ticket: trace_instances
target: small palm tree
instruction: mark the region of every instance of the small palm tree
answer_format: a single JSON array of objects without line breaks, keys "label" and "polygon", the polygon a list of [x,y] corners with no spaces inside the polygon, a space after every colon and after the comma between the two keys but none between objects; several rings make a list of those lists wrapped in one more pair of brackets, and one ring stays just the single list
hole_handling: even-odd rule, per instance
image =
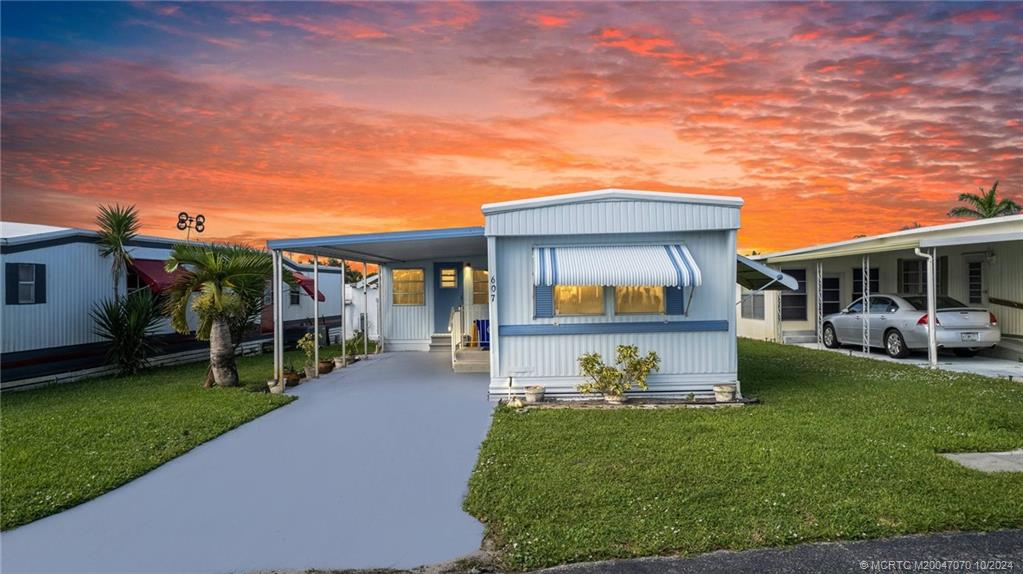
[{"label": "small palm tree", "polygon": [[119,289],[121,276],[132,262],[132,257],[126,245],[138,235],[141,225],[138,212],[134,205],[123,207],[117,204],[113,206],[105,205],[100,206],[96,220],[99,227],[98,236],[98,243],[101,256],[113,258],[111,270],[113,279],[114,299],[118,299],[120,295]]},{"label": "small palm tree", "polygon": [[964,193],[959,195],[959,201],[965,203],[971,207],[959,206],[949,210],[948,217],[983,219],[1015,214],[1021,211],[1020,205],[1008,198],[997,198],[998,181],[995,181],[988,191],[979,188],[980,194]]},{"label": "small palm tree", "polygon": [[235,386],[239,383],[234,353],[236,342],[232,332],[237,332],[237,323],[255,315],[251,306],[261,304],[263,291],[272,274],[272,260],[268,252],[237,245],[176,244],[165,266],[167,271],[184,270],[167,292],[168,297],[165,308],[174,329],[180,333],[188,333],[187,311],[190,307],[196,312],[199,321],[195,336],[200,340],[208,340],[210,344],[210,367],[215,383],[220,386]]},{"label": "small palm tree", "polygon": [[95,333],[109,342],[106,356],[107,362],[117,366],[120,373],[124,375],[134,375],[148,366],[148,357],[158,350],[151,336],[155,333],[161,318],[160,310],[155,298],[149,289],[142,289],[123,297],[103,300],[94,306],[90,314],[96,324]]}]

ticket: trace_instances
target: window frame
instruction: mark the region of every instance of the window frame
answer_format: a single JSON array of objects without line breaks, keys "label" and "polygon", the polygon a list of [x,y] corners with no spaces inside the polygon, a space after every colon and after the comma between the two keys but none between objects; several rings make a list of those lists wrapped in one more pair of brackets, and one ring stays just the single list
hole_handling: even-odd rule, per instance
[{"label": "window frame", "polygon": [[[792,291],[781,291],[781,321],[807,321],[808,315],[807,270],[804,268],[793,268],[791,269],[781,269],[782,272],[796,279],[797,283],[797,289]],[[798,317],[790,316],[786,317],[786,308],[791,309],[802,309],[802,315]],[[785,304],[787,299],[790,301],[798,300],[800,305]]]},{"label": "window frame", "polygon": [[[852,270],[852,287],[851,302],[863,296],[862,275],[862,267],[854,267]],[[876,293],[880,292],[880,267],[870,267],[870,279],[869,281],[870,293]],[[857,284],[860,287],[857,289]]]},{"label": "window frame", "polygon": [[[36,296],[38,276],[36,270],[36,264],[28,263],[17,263],[17,304],[22,305],[31,305],[36,304]],[[21,277],[23,268],[31,269],[32,277],[31,281],[23,281]],[[31,286],[29,300],[22,300],[22,285],[27,285]]]},{"label": "window frame", "polygon": [[[984,276],[983,261],[974,260],[966,262],[966,275],[967,299],[966,303],[969,305],[982,305],[984,293]],[[976,290],[974,288],[974,279],[976,279]],[[976,291],[976,298],[973,296]],[[974,277],[974,270],[976,273]]]},{"label": "window frame", "polygon": [[[667,297],[663,286],[651,285],[644,285],[640,286],[612,286],[613,315],[618,316],[650,315],[654,316],[667,314]],[[653,289],[660,291],[660,297],[661,307],[659,311],[622,311],[619,309],[618,290],[620,289],[637,288],[635,287]]]},{"label": "window frame", "polygon": [[301,294],[298,287],[290,285],[288,285],[289,291],[289,306],[297,306],[301,305]]},{"label": "window frame", "polygon": [[[474,305],[487,305],[489,302],[489,271],[485,269],[472,268],[472,300]],[[482,274],[482,279],[477,279],[477,274]]]},{"label": "window frame", "polygon": [[[552,301],[553,313],[554,317],[606,317],[608,313],[607,305],[606,288],[603,286],[587,285],[553,285]],[[601,307],[599,313],[563,313],[559,312],[558,298],[558,289],[562,287],[597,287],[600,291],[599,299]]]},{"label": "window frame", "polygon": [[[437,284],[439,289],[457,289],[458,285],[458,269],[454,267],[441,267],[439,270],[439,274]],[[451,284],[444,284],[447,279],[450,279]]]},{"label": "window frame", "polygon": [[742,302],[740,306],[740,318],[754,320],[765,320],[766,316],[765,309],[765,295],[763,291],[755,290],[750,290],[746,288],[742,288]]},{"label": "window frame", "polygon": [[[426,305],[426,270],[422,267],[404,267],[392,269],[391,277],[391,302],[392,306],[412,307]],[[403,280],[399,281],[394,279],[394,271],[418,271],[420,274],[420,279],[416,280]],[[410,303],[400,303],[396,301],[397,295],[420,295],[420,302]],[[399,291],[398,288],[399,284],[404,285],[419,285],[419,290]]]},{"label": "window frame", "polygon": [[[927,272],[925,259],[903,259],[899,270],[898,285],[899,294],[926,295]],[[907,282],[907,274],[911,272],[916,276],[916,281],[912,283]],[[916,289],[910,290],[906,287],[910,284],[914,285]]]}]

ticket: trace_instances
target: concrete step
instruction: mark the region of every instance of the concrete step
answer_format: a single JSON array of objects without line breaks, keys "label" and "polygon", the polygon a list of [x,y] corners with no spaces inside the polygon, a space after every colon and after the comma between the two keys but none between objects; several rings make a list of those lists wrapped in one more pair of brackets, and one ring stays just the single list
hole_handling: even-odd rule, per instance
[{"label": "concrete step", "polygon": [[782,342],[788,344],[811,343],[817,342],[817,337],[815,332],[811,330],[806,330],[802,331],[786,331],[782,333]]},{"label": "concrete step", "polygon": [[431,352],[445,352],[450,353],[451,349],[451,338],[450,334],[445,333],[443,334],[433,334],[431,337],[430,347],[429,348]]}]

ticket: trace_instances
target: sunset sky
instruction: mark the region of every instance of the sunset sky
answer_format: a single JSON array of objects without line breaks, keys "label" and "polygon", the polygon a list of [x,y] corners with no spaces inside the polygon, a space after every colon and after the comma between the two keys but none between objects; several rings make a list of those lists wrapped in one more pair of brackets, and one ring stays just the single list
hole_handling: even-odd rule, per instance
[{"label": "sunset sky", "polygon": [[2,3],[2,216],[6,220],[92,228],[96,203],[135,203],[142,212],[146,233],[174,237],[177,212],[205,213],[208,238],[261,243],[268,238],[479,225],[481,203],[609,187],[743,196],[741,248],[773,250],[941,222],[957,196],[999,179],[1001,191],[1019,200],[1023,194],[1023,4],[635,3],[182,3]]}]

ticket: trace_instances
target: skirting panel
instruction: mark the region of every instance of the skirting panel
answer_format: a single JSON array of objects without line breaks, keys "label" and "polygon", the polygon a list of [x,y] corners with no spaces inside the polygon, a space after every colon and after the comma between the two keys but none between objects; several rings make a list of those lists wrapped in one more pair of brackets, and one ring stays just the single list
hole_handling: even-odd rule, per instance
[{"label": "skirting panel", "polygon": [[[736,373],[715,373],[716,374],[682,375],[663,374],[651,376],[648,382],[649,390],[626,393],[629,397],[674,398],[686,398],[690,393],[698,397],[712,394],[714,384],[734,384],[738,383]],[[576,387],[587,380],[582,377],[512,377],[510,381],[506,378],[492,378],[489,387],[489,396],[491,400],[498,400],[510,396],[523,396],[525,387],[532,385],[544,385],[546,395],[558,398],[576,399],[581,398],[600,398],[595,395],[582,395]]]}]

